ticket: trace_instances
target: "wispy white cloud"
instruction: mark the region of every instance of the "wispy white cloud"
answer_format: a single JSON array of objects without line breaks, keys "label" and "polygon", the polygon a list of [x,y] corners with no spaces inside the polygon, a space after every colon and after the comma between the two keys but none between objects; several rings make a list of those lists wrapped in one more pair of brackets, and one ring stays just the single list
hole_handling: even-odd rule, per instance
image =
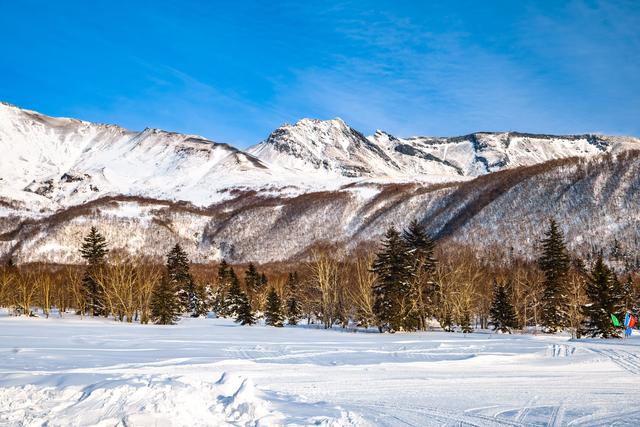
[{"label": "wispy white cloud", "polygon": [[[477,130],[503,130],[514,129],[538,132],[571,132],[602,131],[616,133],[632,133],[640,131],[630,116],[640,113],[637,93],[640,89],[640,34],[637,30],[639,13],[628,13],[631,3],[620,5],[603,2],[592,3],[576,1],[556,12],[533,5],[519,19],[495,28],[500,47],[494,47],[485,40],[476,40],[477,33],[467,31],[452,19],[451,31],[430,31],[429,25],[407,16],[371,12],[336,20],[336,30],[353,42],[352,56],[336,55],[332,67],[308,67],[295,70],[295,80],[278,86],[277,103],[296,106],[291,111],[318,112],[327,117],[340,116],[368,133],[378,126],[400,134],[441,134],[462,133]],[[610,81],[617,78],[621,84],[634,84],[616,93],[607,92],[619,85]]]},{"label": "wispy white cloud", "polygon": [[[172,60],[129,58],[136,74],[146,76],[138,91],[118,93],[106,106],[79,105],[79,117],[113,120],[134,127],[151,126],[198,134],[244,147],[258,142],[277,126],[306,116],[329,118],[339,116],[365,133],[381,128],[400,135],[430,134],[449,135],[481,130],[518,130],[538,132],[581,132],[640,133],[636,118],[640,115],[640,42],[638,2],[573,1],[568,3],[544,2],[524,3],[517,13],[505,13],[503,21],[496,15],[484,21],[454,7],[434,6],[430,12],[384,6],[367,9],[358,2],[342,2],[323,8],[299,2],[279,3],[276,14],[289,23],[279,38],[269,31],[278,26],[265,17],[254,36],[269,35],[269,43],[256,40],[262,47],[279,55],[257,55],[270,62],[248,61],[252,79],[259,80],[259,95],[238,82],[219,81],[204,70]],[[253,52],[237,51],[238,58],[228,57],[222,68]],[[164,18],[163,24],[172,25],[172,20]],[[296,44],[286,37],[296,37]]]}]

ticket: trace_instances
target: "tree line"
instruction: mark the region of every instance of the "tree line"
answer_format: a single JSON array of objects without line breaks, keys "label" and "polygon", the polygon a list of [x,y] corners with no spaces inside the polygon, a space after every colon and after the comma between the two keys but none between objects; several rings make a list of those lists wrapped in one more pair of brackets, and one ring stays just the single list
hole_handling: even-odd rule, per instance
[{"label": "tree line", "polygon": [[[600,251],[590,265],[568,252],[560,226],[552,219],[540,239],[539,251],[531,261],[504,256],[506,251],[480,254],[467,247],[446,242],[437,244],[416,220],[403,229],[389,228],[378,247],[358,251],[343,259],[336,257],[330,249],[315,249],[306,262],[261,272],[253,263],[243,266],[232,266],[223,260],[217,265],[198,266],[191,263],[183,247],[178,243],[170,250],[163,265],[150,258],[109,250],[105,237],[93,226],[79,249],[85,265],[56,266],[36,264],[18,266],[8,265],[0,268],[0,303],[16,315],[31,315],[36,308],[48,317],[55,307],[60,316],[73,313],[82,316],[104,316],[127,322],[173,324],[182,316],[202,317],[214,312],[215,316],[232,318],[241,325],[251,325],[263,317],[265,324],[277,327],[305,322],[326,327],[376,327],[380,332],[421,331],[439,327],[447,331],[469,332],[479,328],[492,328],[499,331],[530,330],[551,333],[567,329],[577,336],[619,337],[622,330],[611,321],[611,314],[622,318],[627,311],[637,314],[640,309],[640,290],[638,272],[627,270],[622,279]],[[614,252],[620,253],[619,243],[615,242],[608,258],[615,261]]]}]

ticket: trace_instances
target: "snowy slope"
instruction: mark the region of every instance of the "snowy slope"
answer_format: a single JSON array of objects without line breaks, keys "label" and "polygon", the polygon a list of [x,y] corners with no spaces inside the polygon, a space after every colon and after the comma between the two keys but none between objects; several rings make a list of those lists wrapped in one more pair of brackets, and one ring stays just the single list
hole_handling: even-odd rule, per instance
[{"label": "snowy slope", "polygon": [[366,180],[374,182],[436,182],[459,181],[508,168],[531,165],[555,159],[576,156],[588,156],[640,146],[640,142],[633,138],[618,138],[592,135],[564,136],[531,135],[514,133],[481,133],[452,138],[397,138],[380,131],[368,138],[338,119],[326,121],[304,119],[293,125],[285,125],[277,129],[263,142],[244,152],[228,145],[214,142],[198,136],[180,134],[154,129],[134,132],[112,125],[103,125],[72,119],[50,117],[2,103],[0,112],[0,200],[23,201],[33,212],[77,205],[105,196],[126,195],[168,200],[185,200],[203,207],[228,198],[228,191],[234,189],[284,192],[288,194],[300,194],[310,191],[336,189],[350,182]]},{"label": "snowy slope", "polygon": [[438,182],[464,179],[519,166],[528,166],[552,160],[576,156],[585,157],[640,147],[640,140],[629,137],[613,137],[591,134],[562,136],[527,134],[512,132],[495,133],[485,132],[456,137],[423,137],[401,138],[379,131],[367,138],[338,119],[326,121],[303,119],[293,125],[284,125],[276,130],[264,141],[247,151],[269,164],[285,165],[302,173],[323,172],[344,177],[384,178],[388,181],[407,181]]},{"label": "snowy slope", "polygon": [[260,326],[243,327],[223,319],[184,319],[176,326],[125,324],[105,319],[81,319],[68,313],[65,318],[10,318],[0,311],[0,425],[11,427],[34,426],[310,426],[484,426],[565,426],[640,425],[640,412],[637,405],[637,386],[640,375],[640,336],[624,340],[570,340],[565,336],[501,335],[485,333],[468,334],[433,332],[404,334],[352,333],[296,327],[276,328]]},{"label": "snowy slope", "polygon": [[0,256],[11,256],[15,263],[33,261],[80,262],[77,249],[92,223],[97,225],[113,247],[163,257],[173,244],[180,242],[196,263],[224,259],[234,262],[262,262],[302,258],[316,242],[323,241],[348,249],[366,241],[378,241],[390,225],[402,227],[415,218],[421,221],[433,235],[472,245],[479,250],[495,245],[513,249],[514,254],[530,257],[537,253],[536,243],[542,236],[543,225],[552,215],[560,222],[571,250],[584,257],[592,253],[594,247],[610,247],[616,238],[629,254],[640,254],[640,151],[586,159],[569,159],[488,174],[470,181],[429,186],[418,183],[393,184],[359,183],[345,186],[337,190],[290,195],[247,192],[230,194],[228,200],[205,209],[187,204],[132,198],[101,199],[86,205],[65,209],[51,216],[43,215],[36,221],[14,217],[0,223]]},{"label": "snowy slope", "polygon": [[81,204],[105,195],[127,194],[161,199],[188,200],[204,206],[220,199],[219,191],[229,187],[248,185],[255,187],[274,182],[280,182],[288,177],[285,172],[274,173],[258,159],[231,146],[210,141],[198,136],[173,133],[155,129],[133,132],[111,125],[94,124],[73,119],[53,118],[0,103],[0,149],[4,153],[0,162],[0,195],[6,199],[24,200],[30,198],[24,192],[38,195],[49,200],[54,207]]},{"label": "snowy slope", "polygon": [[78,242],[91,224],[99,225],[114,247],[136,252],[144,248],[152,255],[162,256],[173,242],[181,241],[197,262],[226,258],[235,261],[268,261],[298,257],[319,240],[352,247],[362,241],[376,240],[389,224],[401,226],[414,217],[422,220],[432,233],[480,246],[495,242],[496,236],[519,252],[530,251],[541,221],[554,214],[563,224],[571,247],[579,251],[591,245],[607,245],[616,237],[631,251],[639,250],[640,142],[634,138],[587,135],[552,136],[515,133],[479,133],[453,138],[398,138],[380,131],[367,138],[338,119],[327,121],[304,119],[293,125],[284,125],[247,152],[199,137],[149,129],[136,133],[114,126],[52,117],[0,103],[0,239],[0,258],[11,257],[17,262],[41,261],[76,262]]},{"label": "snowy slope", "polygon": [[325,121],[309,119],[302,119],[294,125],[285,125],[277,129],[263,142],[249,149],[249,153],[271,164],[284,165],[302,173],[323,171],[340,176],[352,177],[371,176],[393,177],[399,173],[399,166],[380,147],[366,138],[361,134],[348,126],[340,119]]},{"label": "snowy slope", "polygon": [[534,165],[552,160],[576,156],[583,157],[638,147],[638,141],[633,138],[624,138],[590,134],[582,135],[568,135],[562,136],[527,134],[512,132],[495,133],[485,132],[450,138],[416,137],[403,139],[395,138],[383,132],[379,131],[370,139],[394,152],[398,162],[409,168],[417,166],[417,173],[429,168],[431,163],[437,162],[452,169],[457,173],[464,176],[477,176],[509,168]]}]

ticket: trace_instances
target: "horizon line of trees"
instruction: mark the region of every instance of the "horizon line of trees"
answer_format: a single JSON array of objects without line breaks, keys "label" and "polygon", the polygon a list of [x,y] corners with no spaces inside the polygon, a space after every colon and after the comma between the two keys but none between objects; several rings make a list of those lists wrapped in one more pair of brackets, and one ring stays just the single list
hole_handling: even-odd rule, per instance
[{"label": "horizon line of trees", "polygon": [[[61,316],[69,312],[82,316],[109,317],[128,322],[172,324],[185,315],[200,317],[213,313],[217,316],[232,318],[241,325],[253,325],[261,318],[270,326],[295,325],[304,320],[330,328],[334,326],[377,327],[380,332],[425,331],[437,325],[446,331],[470,332],[477,328],[508,332],[531,329],[549,333],[569,329],[575,337],[586,336],[619,337],[622,330],[611,322],[611,314],[622,319],[627,311],[637,314],[640,309],[640,278],[637,271],[627,273],[622,280],[599,252],[589,269],[581,259],[568,253],[560,226],[552,218],[540,241],[540,252],[535,263],[517,259],[500,266],[466,247],[442,250],[416,219],[400,232],[393,227],[388,228],[378,250],[339,260],[327,250],[314,250],[309,260],[287,271],[260,272],[252,262],[238,275],[237,269],[223,260],[216,267],[196,268],[180,244],[173,245],[163,266],[144,256],[132,256],[108,249],[108,241],[92,226],[79,249],[86,266],[10,265],[0,268],[0,306],[8,307],[15,315],[32,315],[35,306],[48,318],[54,307]],[[611,255],[622,253],[619,244],[614,244]]]}]

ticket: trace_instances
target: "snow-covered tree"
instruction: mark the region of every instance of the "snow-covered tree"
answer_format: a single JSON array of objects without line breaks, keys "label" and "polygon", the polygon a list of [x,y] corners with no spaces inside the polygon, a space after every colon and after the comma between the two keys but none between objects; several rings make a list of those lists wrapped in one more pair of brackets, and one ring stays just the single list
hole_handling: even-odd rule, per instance
[{"label": "snow-covered tree", "polygon": [[192,297],[190,300],[190,310],[192,314],[192,317],[199,317],[206,316],[209,311],[210,305],[211,305],[210,296],[208,291],[208,287],[202,284],[194,284],[194,292]]},{"label": "snow-covered tree", "polygon": [[243,299],[248,300],[246,294],[242,290],[240,286],[240,282],[237,277],[235,273],[231,269],[231,284],[226,295],[225,309],[224,312],[226,316],[235,317],[237,316],[243,303]]},{"label": "snow-covered tree", "polygon": [[542,241],[542,253],[538,261],[540,267],[544,274],[544,292],[542,302],[541,322],[546,332],[552,333],[566,326],[567,322],[567,308],[566,279],[570,266],[570,259],[567,253],[564,241],[564,237],[555,220],[551,219],[545,237]]}]

